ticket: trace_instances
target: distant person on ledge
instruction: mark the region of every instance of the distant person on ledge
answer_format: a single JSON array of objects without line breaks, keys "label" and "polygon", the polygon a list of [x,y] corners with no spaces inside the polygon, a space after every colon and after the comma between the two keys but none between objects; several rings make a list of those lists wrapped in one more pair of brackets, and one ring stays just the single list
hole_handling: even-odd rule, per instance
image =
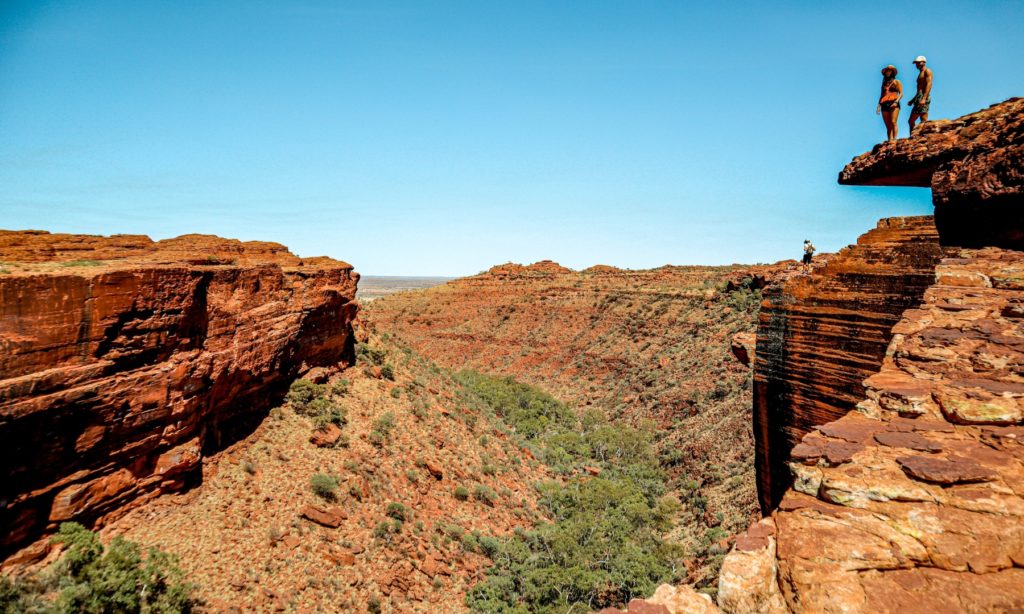
[{"label": "distant person on ledge", "polygon": [[898,133],[898,126],[897,122],[900,110],[900,102],[903,95],[901,82],[895,78],[898,70],[891,64],[882,69],[883,79],[880,98],[876,110],[876,114],[881,114],[886,128],[888,141],[893,141],[897,139]]},{"label": "distant person on ledge", "polygon": [[908,106],[913,106],[909,120],[910,133],[912,136],[916,121],[920,119],[922,124],[928,121],[928,116],[930,104],[930,93],[932,88],[933,78],[933,73],[931,69],[926,66],[926,58],[923,56],[918,56],[914,61],[914,65],[918,68],[919,72],[917,79],[917,91],[915,96],[908,102]]},{"label": "distant person on ledge", "polygon": [[814,252],[817,251],[815,247],[809,240],[805,239],[803,247],[803,264],[811,264]]}]

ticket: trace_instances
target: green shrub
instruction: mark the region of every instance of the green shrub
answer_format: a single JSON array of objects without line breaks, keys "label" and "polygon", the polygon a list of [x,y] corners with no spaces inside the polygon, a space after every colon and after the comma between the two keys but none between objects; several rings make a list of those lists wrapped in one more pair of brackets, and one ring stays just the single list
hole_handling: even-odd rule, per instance
[{"label": "green shrub", "polygon": [[0,612],[79,612],[83,613],[132,612],[176,613],[192,611],[197,604],[192,596],[194,586],[186,582],[174,556],[151,547],[144,556],[139,545],[118,536],[105,548],[96,534],[77,523],[62,523],[54,540],[65,545],[65,554],[44,572],[15,580],[0,575]]},{"label": "green shrub", "polygon": [[[674,569],[681,568],[682,550],[663,541],[679,509],[678,501],[664,496],[666,479],[654,450],[654,430],[648,427],[638,429],[610,423],[598,412],[589,412],[578,421],[566,407],[548,395],[507,378],[494,378],[470,372],[461,372],[458,379],[530,441],[534,455],[569,477],[562,481],[539,484],[540,503],[551,522],[541,522],[532,530],[518,530],[509,538],[476,537],[476,544],[494,563],[483,580],[467,594],[466,605],[479,612],[579,612],[624,605],[633,597],[649,595],[658,584],[674,580]],[[492,504],[498,496],[484,484],[476,486],[473,497]],[[583,478],[572,468],[586,465],[600,467],[600,475]]]},{"label": "green shrub", "polygon": [[393,398],[399,398],[401,393],[401,389],[397,387],[393,387],[390,392],[390,396]]},{"label": "green shrub", "polygon": [[387,412],[379,418],[373,423],[369,437],[370,442],[377,447],[381,447],[390,441],[392,431],[395,427],[395,419],[393,413]]},{"label": "green shrub", "polygon": [[459,486],[454,489],[453,495],[456,499],[461,501],[465,501],[469,499],[470,494],[469,490],[463,486]]},{"label": "green shrub", "polygon": [[313,475],[310,482],[312,491],[318,496],[326,500],[332,501],[336,499],[336,492],[339,486],[339,482],[337,478],[333,476],[321,473]]},{"label": "green shrub", "polygon": [[313,400],[308,404],[302,413],[310,417],[316,429],[321,430],[325,428],[330,424],[341,426],[345,424],[347,419],[345,410],[330,399],[321,397]]},{"label": "green shrub", "polygon": [[292,383],[286,396],[286,400],[297,413],[304,413],[308,405],[315,399],[322,397],[325,391],[324,386],[317,384],[308,380],[298,379]]},{"label": "green shrub", "polygon": [[381,373],[383,378],[393,381],[395,378],[395,371],[393,366],[389,363],[385,364],[381,367]]},{"label": "green shrub", "polygon": [[400,521],[404,522],[408,520],[410,513],[409,509],[401,503],[396,502],[392,502],[387,505],[386,512],[387,516]]},{"label": "green shrub", "polygon": [[378,366],[382,366],[386,358],[386,352],[381,349],[371,347],[365,343],[358,343],[356,346],[356,352],[357,360]]},{"label": "green shrub", "polygon": [[350,384],[349,380],[345,378],[342,378],[337,381],[331,386],[331,393],[337,396],[343,396],[347,394],[349,390]]},{"label": "green shrub", "polygon": [[509,377],[494,377],[467,370],[456,374],[456,380],[479,398],[518,432],[526,438],[531,439],[543,433],[552,425],[570,427],[575,424],[575,417],[571,409],[550,395],[534,387],[520,383]]},{"label": "green shrub", "polygon": [[497,493],[490,487],[484,484],[478,484],[474,489],[474,498],[488,505],[493,506],[497,499]]},{"label": "green shrub", "polygon": [[82,259],[78,259],[80,260],[75,260],[61,263],[60,266],[65,267],[85,267],[98,266],[103,264],[103,262],[98,260]]}]

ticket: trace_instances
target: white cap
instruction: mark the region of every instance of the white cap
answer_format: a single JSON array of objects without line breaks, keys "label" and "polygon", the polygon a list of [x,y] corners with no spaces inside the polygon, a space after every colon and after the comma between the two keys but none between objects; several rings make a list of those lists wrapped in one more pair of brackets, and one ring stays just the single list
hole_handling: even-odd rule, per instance
[{"label": "white cap", "polygon": [[924,55],[920,55],[915,58],[913,62],[916,63],[920,62],[922,63],[926,63],[926,59]]}]

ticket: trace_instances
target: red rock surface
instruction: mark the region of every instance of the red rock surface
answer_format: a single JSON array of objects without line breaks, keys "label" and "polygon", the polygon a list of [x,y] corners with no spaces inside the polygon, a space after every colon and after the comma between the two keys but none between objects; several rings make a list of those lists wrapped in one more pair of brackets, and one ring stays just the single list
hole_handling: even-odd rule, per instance
[{"label": "red rock surface", "polygon": [[1,556],[68,519],[100,523],[164,492],[178,491],[198,479],[202,457],[233,439],[235,429],[263,416],[276,395],[295,374],[317,365],[333,365],[350,361],[357,275],[347,263],[326,259],[300,259],[278,244],[236,241],[196,234],[158,242],[137,236],[98,237],[5,231],[0,234],[0,482],[0,526],[9,527],[0,537]]},{"label": "red rock surface", "polygon": [[[866,395],[854,411],[805,435],[789,465],[796,481],[771,518],[777,529],[777,590],[766,579],[757,590],[727,584],[727,572],[745,560],[747,549],[738,546],[753,541],[742,536],[722,567],[718,601],[726,612],[767,611],[725,605],[753,598],[767,604],[778,589],[791,611],[897,612],[902,611],[1011,611],[1024,607],[1024,388],[1020,365],[1024,364],[1024,320],[1016,308],[1024,298],[1024,253],[992,248],[962,251],[940,263],[920,306],[907,310],[894,329],[895,333],[880,371],[865,381]],[[847,453],[829,458],[828,450],[837,445]]]},{"label": "red rock surface", "polygon": [[934,278],[934,267],[943,254],[931,217],[886,218],[854,244],[836,254],[816,259],[814,264],[766,288],[759,317],[754,375],[754,427],[758,488],[762,511],[772,511],[791,481],[786,465],[792,447],[811,429],[846,414],[862,397],[862,381],[879,369],[892,334],[891,330],[906,309],[915,305]]},{"label": "red rock surface", "polygon": [[911,138],[880,144],[870,152],[857,157],[840,172],[839,183],[853,185],[912,186],[931,187],[935,209],[936,224],[944,244],[971,247],[996,246],[1024,249],[1024,98],[1013,98],[1004,102],[954,120],[931,121],[921,126]]}]

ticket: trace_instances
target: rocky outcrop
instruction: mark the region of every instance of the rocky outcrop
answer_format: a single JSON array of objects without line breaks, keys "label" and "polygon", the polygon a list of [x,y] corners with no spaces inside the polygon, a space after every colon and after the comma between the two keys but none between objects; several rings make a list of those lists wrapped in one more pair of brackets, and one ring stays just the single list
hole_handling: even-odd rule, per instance
[{"label": "rocky outcrop", "polygon": [[934,267],[944,253],[931,217],[886,218],[853,245],[767,287],[760,312],[754,366],[754,427],[758,489],[762,510],[770,513],[792,481],[786,465],[791,448],[813,427],[833,420],[850,411],[863,396],[862,381],[879,369],[892,334],[891,330],[906,309],[916,305],[934,277]]},{"label": "rocky outcrop", "polygon": [[[753,604],[777,601],[780,592],[787,610],[801,612],[1020,611],[1024,604],[1024,264],[1021,237],[1023,100],[1015,99],[961,119],[927,123],[913,138],[880,146],[853,161],[839,177],[842,184],[932,186],[940,250],[930,237],[929,258],[940,257],[929,275],[927,259],[918,262],[913,283],[891,289],[908,304],[891,330],[884,329],[885,316],[874,320],[872,352],[851,353],[832,331],[836,317],[812,310],[796,335],[785,325],[773,327],[772,316],[786,300],[767,301],[759,329],[756,365],[761,365],[775,338],[787,349],[817,339],[819,346],[796,357],[811,366],[794,368],[792,354],[766,358],[781,361],[781,386],[801,373],[819,383],[826,395],[850,405],[852,388],[834,374],[850,375],[878,359],[881,366],[866,378],[854,410],[825,421],[828,413],[808,414],[809,429],[788,455],[772,454],[771,478],[787,468],[794,482],[776,506],[779,482],[774,482],[766,510],[771,516],[738,541],[722,566],[718,603],[725,612],[759,611]],[[811,405],[756,393],[755,418],[781,436],[792,419],[786,412]],[[818,288],[801,295],[800,289],[824,269],[788,281],[776,290],[797,305],[820,306]],[[882,254],[862,265],[867,272],[892,268],[892,257]],[[872,303],[872,294],[850,297],[850,314]],[[775,556],[761,535],[767,522],[774,528]],[[879,360],[876,343],[882,337],[891,338]],[[748,572],[741,584],[732,580],[736,568]],[[757,562],[750,561],[750,545],[757,541]]]},{"label": "rocky outcrop", "polygon": [[5,231],[0,234],[0,468],[0,555],[5,555],[64,521],[103,522],[159,494],[178,490],[199,479],[203,456],[232,440],[235,431],[257,421],[294,375],[317,365],[335,365],[352,359],[351,323],[357,308],[354,297],[358,276],[347,263],[324,258],[301,259],[275,243],[241,242],[196,234],[158,242],[137,236],[100,237]]},{"label": "rocky outcrop", "polygon": [[720,614],[721,610],[715,606],[709,595],[695,591],[692,587],[685,585],[674,586],[669,584],[661,584],[650,598],[642,599],[632,599],[627,605],[625,610],[614,608],[607,608],[600,610],[595,614]]},{"label": "rocky outcrop", "polygon": [[1024,98],[1013,98],[1004,102],[955,120],[940,120],[924,123],[911,138],[880,144],[871,151],[854,159],[839,175],[839,183],[851,185],[906,186],[931,187],[937,228],[944,244],[969,247],[997,246],[1024,250]]},{"label": "rocky outcrop", "polygon": [[[907,311],[897,325],[882,368],[865,382],[866,396],[854,411],[807,434],[793,451],[790,467],[796,479],[772,517],[777,533],[777,573],[759,573],[767,589],[746,591],[746,598],[773,599],[769,578],[776,576],[789,609],[796,611],[894,612],[899,611],[1008,611],[1024,607],[1024,401],[1024,258],[1019,252],[990,248],[964,251],[940,263],[921,306]],[[755,569],[745,561],[747,538],[741,538],[723,566],[720,582],[720,603],[726,611],[754,611],[744,607],[726,607],[726,596],[744,592],[728,590],[729,568]]]}]

